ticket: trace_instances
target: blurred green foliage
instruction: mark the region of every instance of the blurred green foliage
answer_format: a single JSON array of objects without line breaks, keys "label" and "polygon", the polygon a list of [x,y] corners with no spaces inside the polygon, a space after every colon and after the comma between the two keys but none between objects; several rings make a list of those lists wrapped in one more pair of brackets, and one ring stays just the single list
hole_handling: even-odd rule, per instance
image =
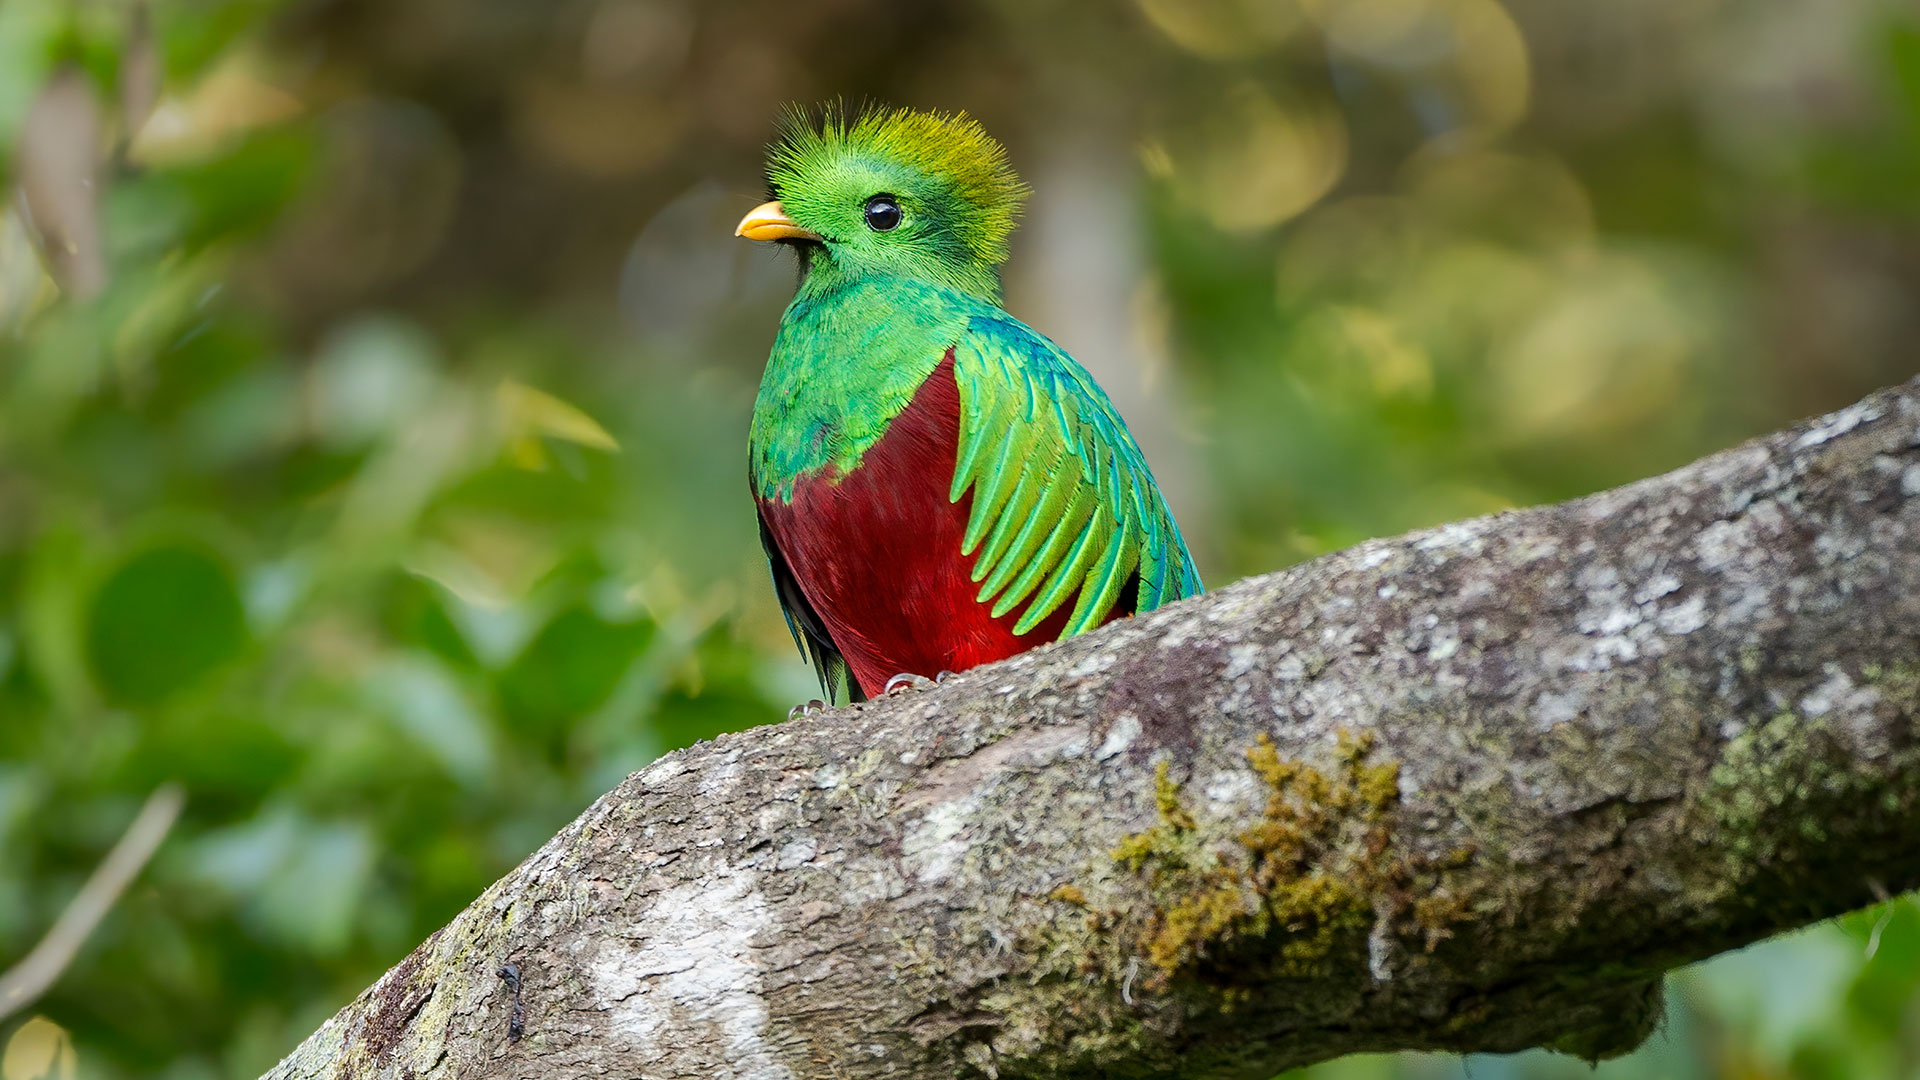
[{"label": "blurred green foliage", "polygon": [[[0,218],[0,965],[30,948],[157,784],[178,779],[190,806],[160,855],[37,1011],[69,1032],[83,1076],[253,1077],[629,770],[675,746],[775,719],[812,691],[771,605],[742,482],[745,415],[791,272],[727,235],[758,190],[758,151],[779,102],[839,95],[973,109],[1008,140],[1039,197],[1011,269],[1010,302],[1095,367],[1140,433],[1214,582],[1273,568],[1362,538],[1629,481],[1912,374],[1920,314],[1920,22],[1890,3],[1226,0],[895,5],[589,0],[559,2],[6,0],[0,4],[0,179],[19,193]],[[1666,1032],[1605,1076],[1835,1078],[1920,1076],[1920,912],[1901,901],[1677,974]],[[1535,1053],[1507,1058],[1362,1057],[1312,1070],[1315,1077],[1571,1077],[1586,1067]]]}]

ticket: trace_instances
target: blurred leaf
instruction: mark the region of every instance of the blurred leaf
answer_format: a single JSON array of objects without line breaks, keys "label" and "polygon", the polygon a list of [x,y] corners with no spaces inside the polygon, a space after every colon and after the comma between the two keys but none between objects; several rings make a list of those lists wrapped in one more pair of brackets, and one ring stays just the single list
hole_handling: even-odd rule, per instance
[{"label": "blurred leaf", "polygon": [[0,333],[12,333],[29,317],[53,297],[57,289],[44,271],[39,254],[25,224],[14,207],[0,209]]},{"label": "blurred leaf", "polygon": [[37,677],[55,702],[64,710],[76,710],[90,693],[85,656],[83,610],[86,566],[91,547],[78,521],[65,520],[48,526],[35,538],[29,554],[20,597],[20,626],[25,651]]},{"label": "blurred leaf", "polygon": [[389,662],[370,674],[366,686],[367,696],[403,731],[462,784],[480,786],[496,770],[486,722],[442,666],[423,657],[405,657]]},{"label": "blurred leaf", "polygon": [[223,560],[202,546],[164,543],[138,550],[107,577],[93,597],[88,620],[88,654],[101,687],[113,698],[132,704],[154,704],[195,683],[239,654],[247,638],[244,613],[232,572]]},{"label": "blurred leaf", "polygon": [[67,1030],[41,1016],[35,1016],[20,1026],[9,1039],[0,1062],[0,1077],[4,1080],[73,1080],[76,1065],[74,1048]]},{"label": "blurred leaf", "polygon": [[180,240],[190,248],[248,238],[275,222],[305,184],[315,155],[310,135],[302,129],[266,131],[246,137],[224,151],[205,158],[159,168],[143,184],[151,215],[171,214],[176,221]]},{"label": "blurred leaf", "polygon": [[256,909],[264,927],[277,937],[323,955],[337,953],[347,946],[353,934],[355,915],[373,870],[375,847],[367,826],[356,822],[302,822],[297,830],[290,856],[260,888]]},{"label": "blurred leaf", "polygon": [[186,78],[196,74],[238,38],[258,26],[260,20],[282,5],[282,0],[206,0],[191,6],[162,4],[157,14],[158,37],[167,74],[174,78]]},{"label": "blurred leaf", "polygon": [[282,731],[255,714],[210,708],[172,710],[148,726],[148,735],[132,764],[137,783],[150,784],[176,779],[191,793],[198,813],[223,815],[250,812],[259,802],[289,780],[303,758],[300,750]]},{"label": "blurred leaf", "polygon": [[478,660],[462,633],[449,616],[441,593],[429,582],[413,574],[397,574],[391,580],[382,610],[382,621],[388,632],[401,642],[423,646],[445,661],[458,667],[471,668],[477,666]]},{"label": "blurred leaf", "polygon": [[192,860],[196,874],[243,903],[243,911],[250,924],[267,939],[316,953],[333,954],[346,946],[353,932],[353,916],[371,877],[375,850],[366,826],[357,822],[319,821],[283,804],[264,811],[247,822],[206,835],[194,846]]},{"label": "blurred leaf", "polygon": [[294,373],[283,369],[256,370],[230,380],[201,397],[180,423],[180,441],[198,465],[212,469],[234,466],[295,443],[302,433],[300,388]]},{"label": "blurred leaf", "polygon": [[497,391],[497,399],[510,433],[516,436],[543,435],[610,452],[619,450],[617,442],[599,423],[579,408],[552,395],[509,379],[502,382]]},{"label": "blurred leaf", "polygon": [[302,827],[299,816],[286,807],[278,806],[263,811],[246,821],[207,832],[191,845],[189,856],[193,874],[233,896],[244,896],[262,889],[292,852]]},{"label": "blurred leaf", "polygon": [[1920,991],[1920,909],[1912,899],[1899,899],[1855,914],[1846,921],[1854,925],[1870,921],[1862,946],[1866,962],[1849,990],[1847,1000],[1851,1014],[1881,1039],[1897,1038],[1910,1029],[1916,993]]},{"label": "blurred leaf", "polygon": [[582,607],[561,612],[546,624],[499,679],[499,689],[509,718],[522,736],[549,747],[572,723],[605,701],[624,672],[653,636],[652,624],[645,622],[615,624]]}]

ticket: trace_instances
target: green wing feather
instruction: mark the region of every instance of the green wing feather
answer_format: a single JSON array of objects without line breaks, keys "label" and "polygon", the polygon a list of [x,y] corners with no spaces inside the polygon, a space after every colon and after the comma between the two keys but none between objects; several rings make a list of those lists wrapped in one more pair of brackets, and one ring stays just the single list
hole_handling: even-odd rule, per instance
[{"label": "green wing feather", "polygon": [[961,550],[975,559],[972,577],[996,618],[1027,604],[1014,630],[1025,634],[1071,599],[1075,601],[1062,637],[1097,627],[1121,600],[1123,587],[1137,573],[1140,586],[1134,610],[1143,612],[1202,590],[1189,553],[1140,451],[1107,397],[1084,369],[1052,343],[1012,317],[998,312],[973,316],[954,350],[954,372],[961,405],[960,440],[949,498],[957,502],[971,489],[974,496]]}]

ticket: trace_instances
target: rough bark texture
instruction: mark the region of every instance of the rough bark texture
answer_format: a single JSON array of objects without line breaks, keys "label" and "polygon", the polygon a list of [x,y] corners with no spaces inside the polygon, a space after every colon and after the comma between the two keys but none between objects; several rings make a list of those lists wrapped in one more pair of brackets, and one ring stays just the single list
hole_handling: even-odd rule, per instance
[{"label": "rough bark texture", "polygon": [[1422,1047],[1505,1051],[1543,1044],[1590,1057],[1631,1049],[1657,1023],[1663,970],[1920,885],[1920,379],[1825,418],[1621,490],[1363,545],[955,678],[941,687],[727,737],[670,755],[620,785],[334,1018],[269,1075],[276,1077],[796,1077],[1257,1076],[1354,1051]]}]

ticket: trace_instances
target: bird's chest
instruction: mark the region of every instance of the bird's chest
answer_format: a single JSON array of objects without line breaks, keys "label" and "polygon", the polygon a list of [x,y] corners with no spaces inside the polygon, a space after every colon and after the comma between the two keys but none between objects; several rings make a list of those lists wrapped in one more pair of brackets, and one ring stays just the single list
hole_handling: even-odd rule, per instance
[{"label": "bird's chest", "polygon": [[756,399],[751,431],[750,468],[756,496],[790,501],[795,482],[808,476],[849,476],[907,408],[960,331],[951,317],[892,298],[852,295],[833,305],[796,305],[783,322]]},{"label": "bird's chest", "polygon": [[774,542],[861,684],[874,694],[893,673],[957,670],[1014,653],[1023,647],[1011,633],[1012,616],[996,621],[976,598],[970,560],[960,550],[971,499],[952,500],[947,496],[957,445],[959,398],[949,358],[924,379],[909,403],[851,472],[810,474],[795,482],[788,500],[761,498],[760,513]]}]

